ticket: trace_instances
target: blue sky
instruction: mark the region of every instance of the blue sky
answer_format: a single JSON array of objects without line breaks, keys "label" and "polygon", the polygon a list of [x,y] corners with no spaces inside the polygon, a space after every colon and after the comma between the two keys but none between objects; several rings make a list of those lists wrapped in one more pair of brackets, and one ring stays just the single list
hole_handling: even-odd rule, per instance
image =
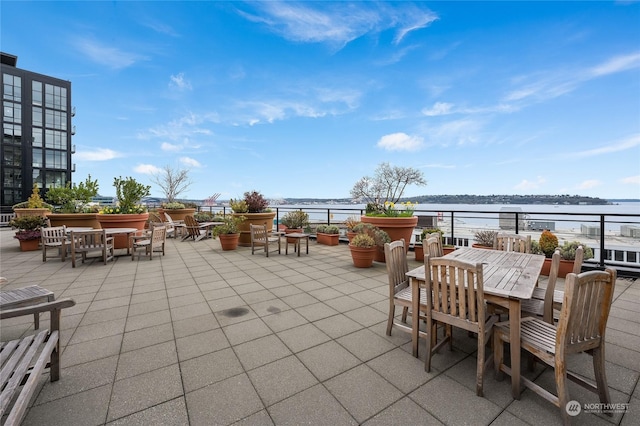
[{"label": "blue sky", "polygon": [[189,169],[193,185],[181,196],[201,199],[218,192],[224,200],[255,189],[272,198],[300,197],[347,198],[354,183],[384,162],[423,170],[428,186],[408,188],[405,195],[440,194],[575,194],[613,198],[640,198],[640,3],[636,2],[216,2],[21,2],[1,2],[1,50],[18,56],[18,67],[72,81],[76,148],[74,181],[84,180],[88,174],[99,181],[101,195],[114,195],[113,177],[130,176],[153,186],[152,195],[163,196],[149,176],[165,165]]}]

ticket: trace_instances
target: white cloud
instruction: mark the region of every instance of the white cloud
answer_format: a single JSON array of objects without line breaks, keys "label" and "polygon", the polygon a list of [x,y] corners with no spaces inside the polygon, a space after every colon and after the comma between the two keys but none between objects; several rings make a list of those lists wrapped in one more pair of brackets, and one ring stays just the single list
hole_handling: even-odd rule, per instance
[{"label": "white cloud", "polygon": [[81,161],[105,161],[121,157],[123,157],[123,154],[110,149],[99,148],[92,151],[80,151],[74,154],[74,159]]},{"label": "white cloud", "polygon": [[546,179],[543,177],[539,176],[533,181],[532,181],[525,179],[523,180],[518,184],[514,186],[514,189],[521,190],[530,190],[539,189],[545,182],[546,184]]},{"label": "white cloud", "polygon": [[183,147],[182,145],[171,144],[167,142],[163,142],[161,145],[161,148],[163,151],[174,152],[182,151]]},{"label": "white cloud", "polygon": [[181,163],[187,166],[191,167],[195,167],[199,168],[202,167],[202,164],[198,161],[192,158],[188,157],[181,157],[179,160]]},{"label": "white cloud", "polygon": [[184,73],[180,73],[176,75],[171,75],[170,78],[169,86],[170,88],[174,88],[178,90],[192,90],[192,87],[190,82],[184,78]]},{"label": "white cloud", "polygon": [[400,132],[383,136],[377,143],[377,147],[390,151],[418,151],[423,145],[423,139],[418,136],[411,136],[404,133]]},{"label": "white cloud", "polygon": [[628,150],[636,147],[640,145],[640,134],[634,134],[623,140],[609,143],[602,147],[589,150],[581,151],[571,155],[582,157],[586,157],[595,156]]},{"label": "white cloud", "polygon": [[594,188],[602,185],[601,181],[594,179],[590,179],[592,180],[587,180],[580,183],[577,187],[577,189],[584,190],[592,189]]},{"label": "white cloud", "polygon": [[640,185],[640,175],[635,175],[637,176],[631,176],[624,178],[620,179],[620,182],[624,184]]},{"label": "white cloud", "polygon": [[624,71],[636,68],[640,68],[640,52],[618,56],[612,58],[594,67],[590,70],[592,75],[595,77],[607,75]]},{"label": "white cloud", "polygon": [[453,169],[457,167],[455,165],[443,164],[439,164],[435,163],[437,164],[428,164],[423,166],[423,168],[445,169]]},{"label": "white cloud", "polygon": [[139,164],[134,167],[134,171],[138,173],[152,175],[161,173],[163,170],[162,168],[149,164]]},{"label": "white cloud", "polygon": [[436,102],[430,109],[426,109],[426,108],[422,110],[422,114],[429,116],[438,116],[450,114],[453,104],[449,103],[441,102]]},{"label": "white cloud", "polygon": [[119,69],[128,67],[132,65],[136,62],[145,59],[143,56],[133,53],[124,51],[116,47],[107,46],[95,41],[89,40],[83,37],[78,37],[74,41],[76,48],[94,62],[107,66],[114,69]]}]

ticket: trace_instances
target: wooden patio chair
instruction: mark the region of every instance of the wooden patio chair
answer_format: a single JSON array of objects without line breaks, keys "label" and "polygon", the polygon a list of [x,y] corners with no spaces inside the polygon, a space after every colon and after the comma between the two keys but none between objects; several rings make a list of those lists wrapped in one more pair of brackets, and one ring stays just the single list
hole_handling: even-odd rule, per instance
[{"label": "wooden patio chair", "polygon": [[183,235],[182,242],[190,238],[195,241],[199,239],[203,234],[203,233],[208,231],[202,229],[199,224],[192,215],[186,215],[185,218],[185,234]]},{"label": "wooden patio chair", "polygon": [[[555,290],[558,272],[553,282],[551,275],[552,271],[550,271],[549,280],[546,288],[537,287],[535,288],[532,296],[532,300],[543,300],[546,312],[547,306],[550,311],[549,318],[553,318],[554,310],[560,310],[564,299],[564,291],[560,290]],[[572,272],[578,275],[581,271],[584,258],[584,250],[582,246],[579,246],[576,250],[574,265]],[[559,271],[560,260],[559,258],[557,267]],[[551,270],[554,266],[552,261]],[[546,314],[544,318],[548,318]]]},{"label": "wooden patio chair", "polygon": [[[566,381],[567,377],[576,383],[599,395],[600,402],[606,404],[611,402],[606,378],[605,363],[605,332],[612,301],[616,278],[616,271],[611,268],[604,271],[593,271],[580,274],[569,273],[566,278],[564,298],[559,320],[557,325],[550,324],[538,318],[530,317],[521,319],[521,348],[553,368],[555,372],[556,395],[548,391],[525,377],[521,377],[524,385],[559,408],[564,424],[570,424],[570,418],[566,408],[570,398]],[[497,379],[501,378],[503,372],[511,375],[511,368],[503,364],[504,342],[509,342],[509,323],[498,323],[494,330],[494,363]],[[567,355],[586,352],[593,356],[593,362],[596,384],[567,370]]]},{"label": "wooden patio chair", "polygon": [[106,232],[103,228],[99,230],[71,232],[71,253],[72,267],[75,268],[76,258],[80,254],[83,264],[87,258],[87,254],[96,252],[100,253],[105,266],[108,260],[113,260],[114,254],[114,248],[113,237],[107,237]]},{"label": "wooden patio chair", "polygon": [[425,364],[425,370],[430,373],[432,356],[443,344],[448,343],[449,350],[452,350],[452,327],[457,327],[477,334],[477,357],[476,392],[478,396],[483,396],[483,390],[484,372],[491,361],[491,357],[485,361],[485,348],[492,335],[492,327],[497,321],[497,316],[486,314],[483,285],[483,267],[481,263],[473,264],[454,259],[442,258],[431,258],[425,254],[425,272],[427,307],[427,329],[431,329],[436,321],[446,325],[446,336],[440,343],[434,344],[436,340],[426,339],[427,345]]},{"label": "wooden patio chair", "polygon": [[[389,309],[386,334],[390,336],[392,331],[393,325],[404,331],[411,333],[412,327],[407,324],[407,316],[412,305],[412,294],[411,285],[409,279],[406,275],[408,268],[404,238],[390,243],[385,243],[384,249],[389,288]],[[424,289],[420,289],[420,312],[411,314],[420,315],[421,320],[427,318],[421,312],[426,312],[426,295]],[[401,323],[395,322],[395,312],[396,306],[402,307]],[[422,337],[428,337],[427,333],[421,332]]]},{"label": "wooden patio chair", "polygon": [[270,245],[275,248],[276,243],[277,245],[278,253],[281,254],[281,240],[280,235],[271,235],[267,230],[267,225],[260,225],[250,224],[251,248],[251,252],[253,256],[256,247],[263,247],[267,257],[269,257],[270,248],[269,247]]},{"label": "wooden patio chair", "polygon": [[182,236],[182,232],[184,228],[184,221],[174,221],[170,215],[166,212],[164,212],[165,219],[165,223],[167,226],[167,238],[172,236],[175,238],[178,236]]},{"label": "wooden patio chair", "polygon": [[531,235],[524,236],[520,234],[502,233],[497,233],[494,238],[494,243],[493,248],[496,250],[516,252],[525,253],[531,253]]},{"label": "wooden patio chair", "polygon": [[[521,310],[523,316],[537,316],[542,317],[544,321],[550,324],[554,324],[554,300],[555,288],[558,276],[560,265],[560,252],[557,248],[552,257],[548,281],[546,289],[536,287],[534,290],[543,290],[543,299],[538,298],[526,299],[521,301]],[[561,306],[561,301],[558,308],[559,310]],[[563,297],[565,293],[561,292]]]},{"label": "wooden patio chair", "polygon": [[444,255],[442,241],[442,237],[440,233],[436,232],[437,233],[427,234],[426,238],[423,242],[423,246],[424,254],[429,256],[433,258],[436,257],[441,257]]},{"label": "wooden patio chair", "polygon": [[40,304],[12,309],[0,309],[0,320],[27,315],[38,315],[42,312],[49,312],[50,320],[50,330],[43,330],[31,335],[14,340],[0,342],[1,367],[0,374],[0,387],[2,391],[0,399],[0,415],[5,426],[18,426],[22,422],[34,393],[41,388],[40,383],[44,370],[49,366],[49,375],[51,383],[60,379],[60,330],[61,310],[76,305],[73,300],[68,298]]},{"label": "wooden patio chair", "polygon": [[134,261],[136,252],[138,252],[138,260],[142,254],[140,252],[144,251],[144,255],[149,255],[149,260],[153,260],[153,252],[160,252],[164,257],[165,253],[166,233],[166,228],[163,226],[154,226],[151,232],[151,234],[139,236],[130,235],[131,260]]},{"label": "wooden patio chair", "polygon": [[58,253],[57,257],[61,257],[61,261],[65,261],[68,250],[70,246],[70,242],[67,235],[65,226],[58,227],[41,228],[41,234],[42,252],[43,262],[46,262],[48,250],[55,249]]}]

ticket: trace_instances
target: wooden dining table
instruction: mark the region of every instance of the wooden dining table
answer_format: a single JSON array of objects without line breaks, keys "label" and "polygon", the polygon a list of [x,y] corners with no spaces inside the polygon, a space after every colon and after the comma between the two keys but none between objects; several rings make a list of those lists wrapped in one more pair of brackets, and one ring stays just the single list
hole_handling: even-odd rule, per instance
[{"label": "wooden dining table", "polygon": [[[509,313],[510,335],[511,348],[520,348],[520,335],[521,301],[531,298],[542,269],[545,257],[541,255],[474,248],[462,248],[443,257],[452,258],[475,264],[479,263],[483,264],[483,282],[485,299],[489,302],[507,309]],[[425,267],[423,265],[407,272],[411,282],[412,294],[412,312],[419,312],[419,288],[425,281]],[[518,400],[520,396],[520,350],[511,350],[512,382],[512,396]],[[419,323],[419,315],[412,315],[412,334],[413,356],[418,357]]]}]

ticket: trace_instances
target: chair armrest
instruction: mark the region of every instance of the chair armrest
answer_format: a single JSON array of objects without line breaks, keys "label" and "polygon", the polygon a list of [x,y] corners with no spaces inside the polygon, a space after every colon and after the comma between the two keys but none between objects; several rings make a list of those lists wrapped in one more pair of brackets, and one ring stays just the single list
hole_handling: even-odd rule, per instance
[{"label": "chair armrest", "polygon": [[12,309],[6,310],[0,310],[0,319],[12,318],[27,315],[31,315],[37,313],[58,310],[65,308],[71,307],[75,305],[75,301],[70,298],[63,298],[55,301]]}]

